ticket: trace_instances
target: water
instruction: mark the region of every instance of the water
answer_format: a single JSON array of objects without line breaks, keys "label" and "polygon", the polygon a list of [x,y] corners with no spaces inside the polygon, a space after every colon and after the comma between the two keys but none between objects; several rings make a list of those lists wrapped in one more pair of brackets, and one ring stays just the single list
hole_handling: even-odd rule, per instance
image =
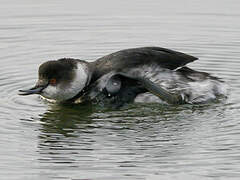
[{"label": "water", "polygon": [[[112,1],[108,0],[96,1],[91,0],[87,1],[38,1],[18,0],[6,1],[1,0],[0,13],[0,100],[0,179],[47,179],[79,180],[83,179],[96,180],[116,179],[121,180],[154,179],[240,179],[240,125],[239,121],[240,95],[239,84],[240,30],[240,2],[236,0],[214,0],[204,1],[198,0],[166,1],[144,0]],[[135,104],[119,110],[100,109],[96,107],[81,106],[62,106],[48,103],[35,96],[22,97],[17,95],[19,89],[24,89],[32,86],[36,82],[38,66],[47,60],[69,57],[79,58],[91,61],[106,54],[126,48],[152,45],[165,47],[191,54],[201,59],[189,65],[194,69],[205,71],[222,78],[230,85],[231,91],[227,100],[219,103],[197,106],[184,105],[180,106],[166,106],[155,104]]]}]

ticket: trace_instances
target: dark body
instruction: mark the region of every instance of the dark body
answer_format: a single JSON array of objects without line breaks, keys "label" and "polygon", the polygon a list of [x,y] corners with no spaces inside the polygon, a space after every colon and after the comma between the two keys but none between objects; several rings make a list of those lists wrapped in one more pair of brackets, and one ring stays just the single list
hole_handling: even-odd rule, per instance
[{"label": "dark body", "polygon": [[[96,102],[98,104],[109,105],[112,107],[118,107],[130,102],[133,102],[137,95],[149,92],[157,96],[161,99],[171,104],[180,104],[190,102],[192,92],[187,92],[184,94],[180,94],[184,91],[175,91],[175,89],[179,89],[177,83],[182,83],[184,87],[182,89],[186,88],[188,82],[204,81],[209,78],[214,80],[214,77],[210,76],[208,73],[196,71],[184,66],[187,64],[196,60],[197,58],[180,52],[158,47],[145,47],[141,48],[138,48],[122,50],[100,58],[91,64],[93,71],[91,82],[85,94],[85,98],[91,99],[92,102]],[[170,85],[164,86],[160,85],[168,81]],[[177,75],[177,79],[173,77]]]}]

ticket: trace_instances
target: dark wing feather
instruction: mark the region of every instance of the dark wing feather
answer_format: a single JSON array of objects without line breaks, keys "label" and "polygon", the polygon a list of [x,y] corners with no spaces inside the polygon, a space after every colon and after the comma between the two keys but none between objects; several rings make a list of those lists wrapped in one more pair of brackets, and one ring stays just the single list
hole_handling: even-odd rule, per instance
[{"label": "dark wing feather", "polygon": [[160,66],[161,67],[173,70],[179,67],[181,67],[185,65],[198,59],[196,57],[179,52],[164,48],[158,47],[141,47],[143,48],[139,48],[127,49],[123,50],[110,54],[98,59],[93,63],[92,63],[95,68],[94,77],[92,78],[96,79],[105,74],[113,70],[120,70],[126,68],[130,68],[138,66],[145,65],[155,64]]}]

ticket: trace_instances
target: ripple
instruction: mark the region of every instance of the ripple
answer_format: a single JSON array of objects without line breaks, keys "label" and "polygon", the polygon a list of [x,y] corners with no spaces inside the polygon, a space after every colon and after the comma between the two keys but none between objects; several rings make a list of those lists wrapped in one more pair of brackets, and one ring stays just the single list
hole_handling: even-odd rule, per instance
[{"label": "ripple", "polygon": [[[177,177],[181,179],[238,179],[239,173],[239,131],[240,87],[239,72],[240,43],[239,24],[239,3],[235,0],[212,1],[206,4],[201,1],[165,3],[158,1],[146,1],[130,0],[126,2],[122,1],[110,1],[104,0],[98,3],[92,1],[76,4],[65,1],[53,2],[6,2],[0,8],[1,23],[0,28],[1,63],[0,72],[0,121],[0,142],[1,174],[0,179],[46,179],[119,179],[172,179]],[[191,54],[200,59],[188,65],[194,69],[207,72],[224,80],[231,88],[228,99],[219,103],[196,105],[173,106],[154,104],[132,104],[118,110],[107,109],[91,106],[66,106],[48,103],[35,96],[18,96],[18,90],[32,87],[37,78],[38,65],[49,59],[57,59],[63,57],[74,57],[91,61],[99,57],[118,50],[132,47],[153,45],[166,47]]]}]

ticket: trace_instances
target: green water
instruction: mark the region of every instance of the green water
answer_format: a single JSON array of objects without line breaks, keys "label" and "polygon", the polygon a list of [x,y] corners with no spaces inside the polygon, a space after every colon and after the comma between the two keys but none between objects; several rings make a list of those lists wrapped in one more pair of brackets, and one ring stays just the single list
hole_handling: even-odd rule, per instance
[{"label": "green water", "polygon": [[[21,1],[1,1],[0,12],[0,101],[0,179],[47,179],[79,180],[83,179],[98,180],[176,179],[240,179],[240,126],[239,119],[240,97],[239,62],[240,52],[240,30],[239,17],[240,2],[236,0],[184,1],[162,1],[146,0],[112,1],[108,0],[94,1]],[[118,50],[132,47],[149,46],[153,45],[169,48],[191,54],[200,59],[191,64],[192,68],[210,73],[225,80],[230,87],[229,97],[226,101],[211,104],[172,106],[156,104],[132,104],[118,110],[109,109],[86,105],[65,106],[48,103],[36,96],[21,97],[17,94],[19,89],[31,87],[36,81],[38,66],[45,61],[65,57],[72,57],[92,61],[99,57]]]}]

